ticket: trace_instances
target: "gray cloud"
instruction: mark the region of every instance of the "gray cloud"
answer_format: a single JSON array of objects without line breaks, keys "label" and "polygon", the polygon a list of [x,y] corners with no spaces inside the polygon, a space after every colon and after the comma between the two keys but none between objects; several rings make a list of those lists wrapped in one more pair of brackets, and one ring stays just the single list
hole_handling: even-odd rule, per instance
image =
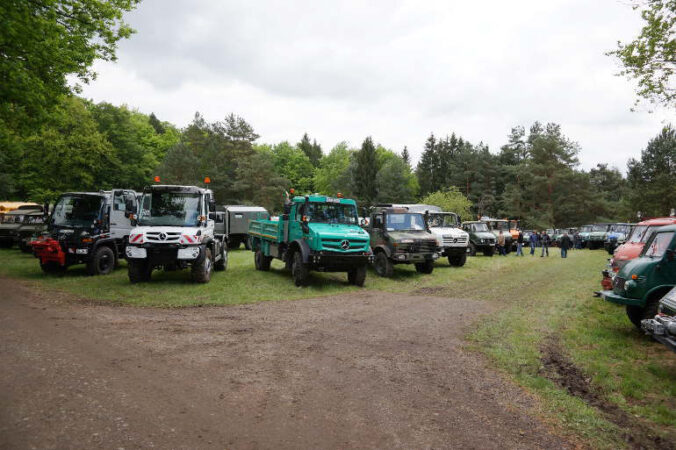
[{"label": "gray cloud", "polygon": [[585,168],[604,161],[623,169],[628,158],[637,154],[670,116],[665,111],[652,115],[628,112],[633,100],[632,84],[613,75],[618,70],[613,60],[603,55],[620,39],[630,38],[640,26],[640,19],[627,5],[616,1],[439,2],[391,1],[174,1],[146,0],[127,19],[138,33],[120,45],[118,64],[98,64],[99,80],[85,88],[85,95],[100,100],[125,103],[185,126],[197,109],[213,121],[232,111],[245,116],[262,136],[261,141],[297,140],[306,130],[327,148],[344,139],[357,146],[366,135],[397,151],[407,145],[415,157],[420,154],[426,135],[455,132],[474,142],[483,140],[496,152],[513,125],[530,125],[534,120],[559,122],[568,136],[582,145],[580,158]]}]

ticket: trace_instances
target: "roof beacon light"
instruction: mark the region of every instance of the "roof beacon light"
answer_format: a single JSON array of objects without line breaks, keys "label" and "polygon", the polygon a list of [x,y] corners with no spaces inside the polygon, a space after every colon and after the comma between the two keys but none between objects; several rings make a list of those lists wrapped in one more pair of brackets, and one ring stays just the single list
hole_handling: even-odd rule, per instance
[{"label": "roof beacon light", "polygon": [[337,194],[337,198],[342,198],[344,197],[342,193],[338,192]]},{"label": "roof beacon light", "polygon": [[154,182],[156,183],[160,183],[160,178],[159,176],[155,176],[154,178]]},{"label": "roof beacon light", "polygon": [[293,195],[294,193],[295,195],[295,190],[294,188],[290,188],[289,193]]},{"label": "roof beacon light", "polygon": [[208,185],[209,184],[211,183],[210,176],[209,178],[208,176],[204,178],[204,183]]}]

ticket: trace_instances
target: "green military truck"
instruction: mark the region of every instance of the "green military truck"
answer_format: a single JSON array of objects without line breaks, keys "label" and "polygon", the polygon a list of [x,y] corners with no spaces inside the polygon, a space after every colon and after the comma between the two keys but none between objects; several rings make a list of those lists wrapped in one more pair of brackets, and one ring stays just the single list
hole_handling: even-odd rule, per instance
[{"label": "green military truck", "polygon": [[581,246],[584,248],[588,246],[589,238],[589,236],[593,229],[594,225],[584,225],[580,227],[578,234],[581,242]]},{"label": "green military truck", "polygon": [[496,237],[490,230],[486,223],[479,221],[468,221],[462,223],[462,229],[466,231],[469,235],[470,240],[469,251],[469,256],[475,256],[477,252],[481,252],[486,256],[492,257],[495,253],[496,247]]},{"label": "green military truck", "polygon": [[642,320],[651,319],[657,314],[659,301],[676,285],[676,224],[658,228],[645,244],[639,257],[632,260],[622,267],[613,280],[613,289],[600,292],[605,300],[616,304],[625,305],[628,317],[635,326],[640,329]]},{"label": "green military truck", "polygon": [[412,211],[405,207],[396,207],[389,205],[379,205],[371,209],[368,222],[365,227],[369,234],[371,247],[374,255],[374,267],[378,275],[382,277],[392,277],[395,265],[402,264],[414,264],[417,272],[428,274],[433,272],[435,260],[439,258],[441,243],[431,231],[424,214]]},{"label": "green military truck", "polygon": [[273,257],[281,260],[291,272],[296,286],[303,286],[307,284],[310,271],[337,272],[347,272],[349,284],[363,286],[366,278],[368,264],[372,259],[368,233],[359,227],[356,201],[339,197],[335,198],[317,194],[307,196],[296,196],[286,202],[284,214],[277,220],[250,220],[248,232],[251,249],[254,253],[254,262],[256,270],[269,271]]},{"label": "green military truck", "polygon": [[26,214],[22,224],[17,231],[17,235],[18,245],[22,252],[30,253],[32,249],[30,243],[32,241],[38,237],[46,230],[45,217],[45,213],[42,211],[33,211]]},{"label": "green military truck", "polygon": [[18,236],[19,236],[18,232],[23,224],[26,215],[33,212],[38,212],[42,215],[42,207],[38,205],[23,205],[16,209],[5,213],[0,224],[0,247],[5,248],[10,248],[19,241]]},{"label": "green military truck", "polygon": [[587,246],[590,250],[594,250],[598,249],[603,248],[606,240],[609,229],[612,224],[608,223],[600,223],[592,225],[591,233],[590,231],[587,238]]}]

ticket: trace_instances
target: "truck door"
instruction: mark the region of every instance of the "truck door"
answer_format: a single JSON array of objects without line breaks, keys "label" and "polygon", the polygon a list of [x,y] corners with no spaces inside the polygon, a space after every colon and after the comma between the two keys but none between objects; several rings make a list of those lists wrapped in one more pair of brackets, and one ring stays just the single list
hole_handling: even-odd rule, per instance
[{"label": "truck door", "polygon": [[138,211],[137,197],[134,191],[126,190],[115,190],[114,189],[110,214],[110,233],[112,238],[121,239],[129,235],[129,232],[132,228],[130,219],[125,216],[126,202],[128,199],[132,201],[134,205],[134,211]]},{"label": "truck door", "polygon": [[288,240],[291,241],[301,238],[303,236],[303,232],[301,227],[302,217],[305,209],[302,204],[294,203],[291,212],[289,216],[289,231]]}]

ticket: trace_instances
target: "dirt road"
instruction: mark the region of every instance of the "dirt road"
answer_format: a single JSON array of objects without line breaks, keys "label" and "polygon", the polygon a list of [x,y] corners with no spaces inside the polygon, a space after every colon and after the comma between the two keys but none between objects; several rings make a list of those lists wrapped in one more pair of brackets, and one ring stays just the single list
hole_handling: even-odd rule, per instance
[{"label": "dirt road", "polygon": [[517,389],[501,380],[476,357],[460,349],[466,324],[486,306],[478,302],[444,298],[367,292],[320,299],[267,303],[234,307],[163,310],[91,305],[61,296],[37,293],[0,278],[0,448],[441,448],[559,448],[569,446],[524,412],[530,400]]}]

